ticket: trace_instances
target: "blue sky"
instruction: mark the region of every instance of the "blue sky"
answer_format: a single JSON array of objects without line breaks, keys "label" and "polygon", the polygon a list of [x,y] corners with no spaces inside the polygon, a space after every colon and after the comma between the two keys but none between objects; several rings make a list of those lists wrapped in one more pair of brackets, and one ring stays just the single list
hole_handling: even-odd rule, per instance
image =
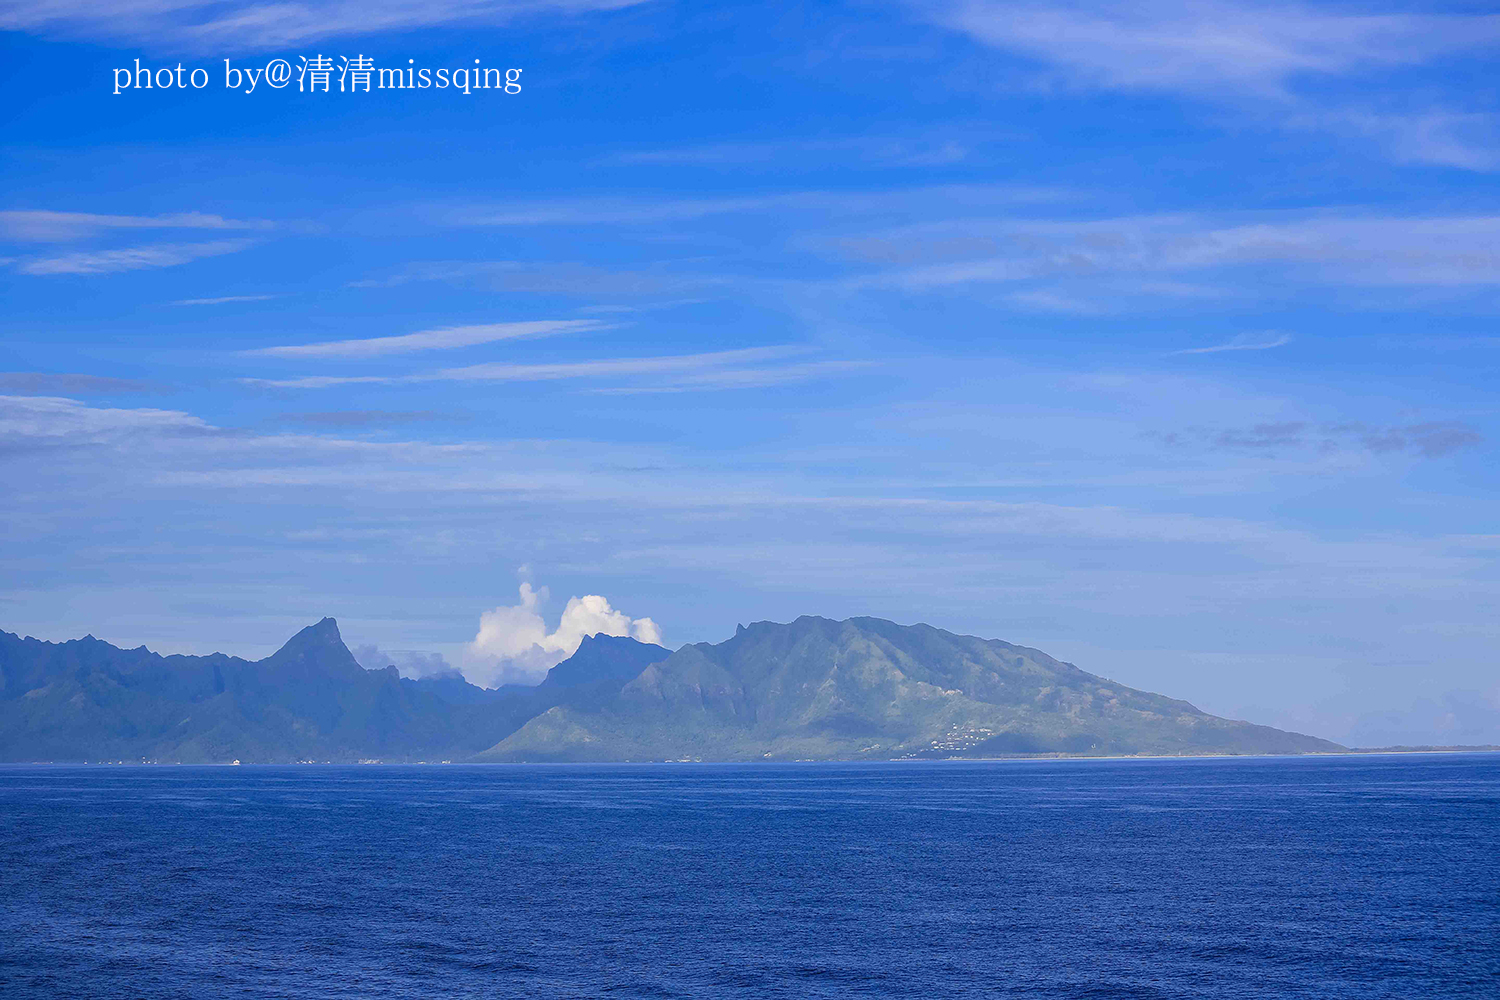
[{"label": "blue sky", "polygon": [[[1202,4],[496,2],[244,4],[141,0],[118,5],[22,0],[0,9],[0,294],[5,302],[0,417],[6,500],[0,628],[57,640],[90,632],[126,646],[263,655],[304,623],[334,614],[350,643],[417,671],[441,658],[483,681],[532,676],[578,632],[600,623],[677,644],[726,638],[740,621],[869,614],[1031,644],[1125,683],[1182,696],[1208,710],[1360,744],[1500,741],[1495,441],[1500,261],[1500,18],[1479,5]],[[225,88],[225,71],[320,55],[417,68],[519,67],[522,92],[429,90]],[[207,86],[114,92],[114,69],[204,68]]]}]

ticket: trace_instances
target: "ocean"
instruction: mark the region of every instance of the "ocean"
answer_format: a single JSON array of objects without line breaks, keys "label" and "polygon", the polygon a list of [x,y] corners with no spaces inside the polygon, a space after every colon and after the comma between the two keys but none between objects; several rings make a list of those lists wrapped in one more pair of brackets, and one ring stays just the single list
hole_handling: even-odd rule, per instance
[{"label": "ocean", "polygon": [[0,766],[0,991],[6,998],[212,998],[979,997],[1078,998],[1500,998],[1500,754],[869,764],[243,767]]}]

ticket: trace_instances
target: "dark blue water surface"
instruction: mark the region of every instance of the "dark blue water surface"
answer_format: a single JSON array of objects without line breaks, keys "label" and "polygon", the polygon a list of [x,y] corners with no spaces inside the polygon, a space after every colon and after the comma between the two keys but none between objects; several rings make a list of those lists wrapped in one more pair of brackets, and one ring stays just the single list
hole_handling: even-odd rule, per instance
[{"label": "dark blue water surface", "polygon": [[1401,757],[734,766],[0,767],[0,991],[8,997],[768,997],[1351,998],[1500,997],[1500,755]]}]

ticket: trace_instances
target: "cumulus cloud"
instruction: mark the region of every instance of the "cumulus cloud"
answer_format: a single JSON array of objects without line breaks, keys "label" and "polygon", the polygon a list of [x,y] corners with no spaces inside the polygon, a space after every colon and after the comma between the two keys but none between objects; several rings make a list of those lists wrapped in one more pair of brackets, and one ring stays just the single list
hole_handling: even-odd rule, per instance
[{"label": "cumulus cloud", "polygon": [[520,602],[516,605],[497,607],[481,615],[479,631],[466,650],[463,672],[468,681],[488,688],[507,683],[537,684],[551,667],[574,654],[585,637],[598,634],[629,636],[647,643],[661,643],[661,629],[649,617],[633,618],[612,608],[608,600],[599,594],[569,598],[556,629],[549,631],[539,610],[549,595],[546,587],[535,589],[525,581],[519,587]]},{"label": "cumulus cloud", "polygon": [[450,676],[460,676],[459,672],[440,653],[408,650],[383,650],[372,644],[355,646],[351,652],[358,663],[367,670],[381,670],[392,666],[396,667],[401,676],[415,679],[427,677]]}]

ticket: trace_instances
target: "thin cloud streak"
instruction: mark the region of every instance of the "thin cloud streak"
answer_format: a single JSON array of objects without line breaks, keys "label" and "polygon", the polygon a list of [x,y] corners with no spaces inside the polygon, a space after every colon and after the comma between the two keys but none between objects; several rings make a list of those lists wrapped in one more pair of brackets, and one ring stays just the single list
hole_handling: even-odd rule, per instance
[{"label": "thin cloud streak", "polygon": [[52,396],[86,394],[159,393],[168,390],[164,386],[150,381],[76,373],[16,372],[0,372],[0,392],[13,392],[33,395]]},{"label": "thin cloud streak", "polygon": [[713,276],[663,273],[657,266],[622,270],[570,262],[527,262],[503,261],[437,261],[413,262],[386,277],[356,280],[347,284],[352,288],[376,288],[397,287],[415,282],[444,282],[461,286],[481,286],[503,291],[593,299],[602,296],[637,298],[668,294],[675,295],[725,284],[725,278]]},{"label": "thin cloud streak", "polygon": [[1288,335],[1281,335],[1269,340],[1255,340],[1243,335],[1223,344],[1198,348],[1184,349],[1168,352],[1172,355],[1189,355],[1206,354],[1233,351],[1256,351],[1276,348],[1290,343],[1292,338]]},{"label": "thin cloud streak", "polygon": [[[241,379],[245,383],[274,388],[322,388],[354,384],[395,384],[444,381],[459,382],[524,382],[652,376],[665,376],[670,384],[704,388],[729,387],[736,381],[744,387],[775,382],[777,373],[787,371],[787,365],[748,369],[742,367],[807,353],[812,348],[785,345],[684,355],[533,364],[487,363],[401,376],[313,376],[290,379]],[[803,370],[803,376],[813,373]]]},{"label": "thin cloud streak", "polygon": [[894,287],[920,291],[967,284],[1018,282],[1051,277],[1093,279],[1109,274],[1160,273],[1262,264],[1297,265],[1296,279],[1364,285],[1482,285],[1500,283],[1500,216],[1289,218],[1280,213],[1242,221],[1190,215],[1142,216],[1092,220],[963,219],[899,228],[858,240],[826,241],[833,253],[848,256],[847,247],[858,245],[857,259],[871,260],[882,243],[898,248],[942,232],[945,244],[957,244],[956,236],[970,237],[978,251],[983,237],[1002,253],[884,271],[848,280],[848,287]]},{"label": "thin cloud streak", "polygon": [[265,294],[267,295],[240,295],[176,300],[170,304],[177,305],[213,305],[235,303],[244,303],[266,301],[281,297],[277,295]]},{"label": "thin cloud streak", "polygon": [[269,347],[241,352],[247,355],[301,358],[306,357],[337,357],[346,358],[371,357],[419,351],[460,348],[504,340],[541,337],[569,333],[608,329],[610,325],[594,320],[546,320],[460,326],[422,331],[405,335]]},{"label": "thin cloud streak", "polygon": [[914,140],[862,136],[838,139],[721,144],[625,151],[609,155],[601,162],[631,165],[682,165],[742,169],[748,164],[765,164],[792,161],[805,165],[810,158],[826,155],[848,168],[902,166],[933,167],[961,162],[969,156],[971,149],[950,139]]},{"label": "thin cloud streak", "polygon": [[37,259],[22,263],[16,268],[21,273],[40,276],[105,274],[142,269],[178,266],[203,258],[234,253],[253,245],[251,240],[224,240],[197,244],[164,244],[112,250],[73,253],[58,257]]},{"label": "thin cloud streak", "polygon": [[[878,545],[891,545],[892,516],[899,516],[915,534],[906,541],[943,535],[970,545],[977,538],[1050,539],[1163,546],[1201,546],[1242,550],[1265,562],[1301,563],[1320,572],[1350,570],[1384,573],[1403,552],[1427,562],[1434,583],[1461,587],[1461,563],[1492,569],[1493,536],[1483,537],[1478,560],[1453,546],[1474,536],[1431,539],[1374,534],[1363,540],[1321,539],[1309,532],[1241,518],[1068,503],[914,496],[873,479],[864,482],[881,493],[861,496],[825,492],[838,484],[833,480],[805,481],[796,488],[752,474],[697,470],[693,463],[663,462],[679,470],[669,480],[601,475],[601,459],[619,460],[618,446],[581,440],[552,442],[547,448],[523,447],[526,442],[475,442],[446,446],[413,441],[371,442],[302,434],[264,436],[224,433],[186,412],[89,407],[71,400],[0,397],[0,438],[63,449],[90,444],[118,444],[102,470],[94,460],[68,465],[76,475],[120,475],[156,484],[228,487],[288,484],[471,495],[482,505],[495,490],[523,489],[595,503],[607,497],[646,510],[721,514],[737,511],[745,519],[794,517],[837,525],[849,543],[861,530]],[[169,461],[148,466],[133,465],[132,453],[155,453],[164,447]],[[1435,433],[1439,424],[1397,429],[1406,435]],[[714,541],[713,545],[732,550],[749,534]],[[1377,592],[1389,581],[1380,574],[1365,581]],[[1196,560],[1197,571],[1213,576],[1212,563]],[[1400,447],[1422,448],[1425,441],[1412,439]]]},{"label": "thin cloud streak", "polygon": [[645,0],[426,0],[422,4],[401,0],[293,0],[272,4],[245,2],[217,3],[210,0],[124,0],[105,8],[89,0],[23,0],[0,11],[0,30],[19,30],[50,36],[133,41],[162,49],[228,54],[269,49],[325,38],[417,29],[450,24],[505,24],[522,18],[550,15],[563,18],[636,6]]},{"label": "thin cloud streak", "polygon": [[842,361],[832,360],[786,365],[770,368],[719,370],[685,376],[680,379],[679,384],[654,387],[623,387],[594,389],[593,393],[623,395],[686,392],[711,389],[765,388],[779,385],[806,381],[826,376],[835,375],[878,366],[881,362],[853,360]]},{"label": "thin cloud streak", "polygon": [[435,220],[453,226],[611,225],[625,225],[685,222],[720,215],[762,213],[775,209],[825,212],[831,215],[857,215],[905,209],[926,214],[935,205],[965,204],[973,208],[1054,202],[1073,197],[1073,193],[1056,187],[1017,185],[938,185],[880,192],[809,190],[775,194],[706,199],[614,198],[570,198],[507,203],[433,207],[430,211]]},{"label": "thin cloud streak", "polygon": [[805,352],[808,348],[785,346],[777,346],[685,355],[644,358],[623,358],[547,364],[524,364],[490,363],[442,370],[428,377],[439,380],[468,381],[526,381],[652,374],[686,374],[743,363],[771,360]]},{"label": "thin cloud streak", "polygon": [[1345,75],[1372,69],[1418,65],[1443,58],[1500,47],[1500,15],[1379,15],[1322,13],[1306,7],[1239,3],[1087,3],[1064,6],[969,0],[941,5],[930,15],[939,23],[968,34],[984,44],[1039,59],[1059,68],[1071,84],[1082,88],[1166,92],[1197,98],[1209,93],[1279,99],[1289,99],[1292,80],[1307,75]]},{"label": "thin cloud streak", "polygon": [[276,224],[268,220],[245,220],[227,219],[219,215],[192,212],[155,216],[135,216],[35,210],[0,211],[0,233],[13,239],[47,242],[64,242],[96,235],[104,231],[120,229],[187,229],[267,231],[276,228]]},{"label": "thin cloud streak", "polygon": [[1500,118],[1468,108],[1442,106],[1442,101],[1473,102],[1469,91],[1436,96],[1426,91],[1404,93],[1388,88],[1377,106],[1363,107],[1316,89],[1319,84],[1484,56],[1500,48],[1500,17],[1492,14],[1377,14],[1326,12],[1299,5],[1223,2],[1198,4],[1097,2],[1056,5],[1001,3],[994,0],[959,0],[919,5],[929,19],[995,49],[1033,59],[1048,67],[1037,86],[1078,90],[1166,94],[1196,102],[1213,101],[1271,114],[1273,127],[1296,131],[1312,129],[1377,142],[1397,162],[1419,162],[1479,171],[1500,168]]}]

